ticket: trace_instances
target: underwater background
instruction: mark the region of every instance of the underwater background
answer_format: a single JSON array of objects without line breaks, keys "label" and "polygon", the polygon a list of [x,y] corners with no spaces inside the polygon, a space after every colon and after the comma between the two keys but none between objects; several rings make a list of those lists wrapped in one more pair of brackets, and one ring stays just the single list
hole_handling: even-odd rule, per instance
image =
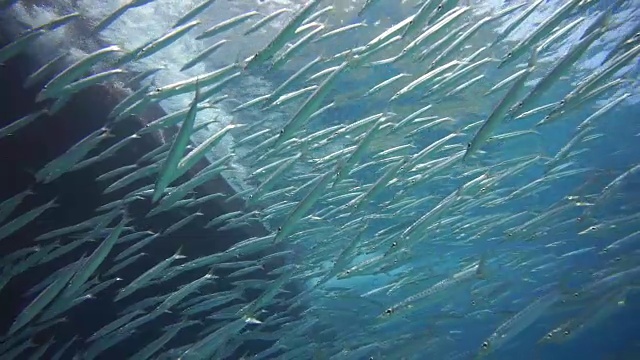
[{"label": "underwater background", "polygon": [[[122,1],[56,1],[0,1],[0,175],[1,326],[0,351],[2,359],[564,359],[640,359],[640,113],[638,79],[640,45],[640,1],[596,1],[399,1],[373,0],[185,1],[166,0]],[[81,90],[39,99],[52,78],[112,44],[120,49],[83,69],[71,81],[114,69],[123,69]],[[209,142],[202,156],[164,189],[157,191],[172,151],[191,115],[196,123],[183,157]],[[58,177],[38,172],[93,134],[103,138],[84,153],[59,167]],[[621,65],[566,107],[559,102],[595,76],[617,65]],[[509,110],[482,140],[488,117],[508,99]],[[173,190],[202,178],[165,209],[160,208]],[[374,39],[403,21],[424,12],[421,25],[411,21],[378,42]],[[118,189],[109,186],[142,168],[150,171]],[[181,110],[177,119],[146,132],[152,121]],[[161,92],[184,80],[190,89],[165,96]],[[226,70],[200,89],[198,80],[222,68]],[[203,8],[180,26],[173,25],[201,3]],[[278,51],[264,62],[251,62],[276,45]],[[112,110],[138,92],[131,109]],[[212,46],[216,47],[186,70],[184,65]],[[439,70],[414,87],[406,87],[434,69]],[[255,30],[251,27],[270,14],[275,15]],[[99,331],[119,319],[126,320],[108,331]],[[44,204],[43,212],[16,226]],[[531,100],[520,109],[510,110],[521,99]],[[71,14],[67,21],[47,26],[53,20]],[[168,43],[157,43],[166,34],[177,37]],[[542,29],[533,44],[522,42]],[[520,74],[496,89],[492,88],[513,74]],[[539,125],[549,113],[560,116]],[[298,31],[284,32],[298,20]],[[187,23],[184,34],[172,32]],[[519,45],[526,51],[510,56]],[[549,83],[537,93],[536,83]],[[575,49],[585,52],[572,60]]]}]

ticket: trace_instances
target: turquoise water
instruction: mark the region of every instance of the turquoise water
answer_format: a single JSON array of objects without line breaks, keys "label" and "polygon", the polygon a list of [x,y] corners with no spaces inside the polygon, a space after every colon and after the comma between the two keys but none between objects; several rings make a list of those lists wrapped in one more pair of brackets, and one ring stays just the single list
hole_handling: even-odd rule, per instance
[{"label": "turquoise water", "polygon": [[[163,170],[150,173],[138,183],[139,194],[133,184],[98,200],[99,205],[122,199],[134,231],[162,234],[180,219],[189,219],[183,228],[148,246],[153,261],[135,261],[137,268],[116,273],[125,280],[97,297],[112,313],[94,321],[74,317],[75,306],[63,313],[82,323],[82,329],[67,328],[44,353],[50,356],[75,335],[81,336],[71,349],[82,358],[129,357],[170,330],[169,325],[186,326],[147,358],[408,359],[634,359],[640,357],[637,324],[640,224],[638,90],[638,4],[633,1],[540,1],[520,25],[504,33],[535,2],[471,1],[366,1],[335,1],[310,1],[309,22],[274,45],[287,24],[294,23],[303,3],[217,1],[195,18],[203,22],[152,56],[116,63],[131,74],[119,75],[105,85],[131,93],[139,88],[126,83],[133,75],[151,68],[162,68],[143,82],[152,98],[155,90],[238,62],[215,95],[228,97],[196,113],[195,126],[216,120],[190,137],[194,147],[221,133],[222,140],[205,153],[210,163],[227,157],[222,175],[238,194],[241,206],[230,211],[223,194],[215,204],[189,206],[199,198],[219,191],[210,182],[184,195],[180,204],[157,218],[146,214],[158,205],[150,200]],[[156,0],[128,10],[100,33],[88,36],[78,29],[91,27],[117,8],[84,1],[31,8],[18,2],[4,15],[35,26],[56,13],[80,12],[82,25],[70,25],[46,34],[72,53],[90,53],[115,43],[127,54],[169,32],[174,22],[196,4]],[[120,302],[118,290],[180,249],[186,258],[178,257],[152,278],[154,286]],[[371,41],[386,30],[426,8],[433,9],[420,26],[389,43]],[[125,326],[96,340],[86,338],[128,311],[126,306],[139,306],[149,322]],[[131,245],[116,245],[86,278],[100,285]],[[237,296],[227,304],[191,314],[184,303],[226,291]],[[211,38],[196,40],[199,33],[222,21],[255,10],[259,13]],[[195,88],[157,103],[166,112],[191,109]],[[279,94],[282,104],[267,108],[262,100],[312,60],[317,62]],[[179,70],[198,53],[223,39],[222,48],[188,71]],[[258,248],[227,248],[254,235],[249,228],[264,228],[267,234]],[[278,67],[272,69],[271,60],[252,62],[251,57],[269,46],[280,46]],[[243,35],[257,20],[281,8],[291,9],[253,34]],[[96,235],[104,245],[122,217],[118,212],[100,235],[78,231],[81,240]],[[199,278],[206,280],[174,304],[157,305]],[[64,262],[38,264],[52,272],[79,260],[82,252]],[[87,214],[68,223],[33,229],[37,235],[91,218]],[[171,141],[180,128],[173,126],[155,134],[154,140]],[[24,50],[41,63],[32,72],[54,57],[32,48]],[[134,128],[156,118],[145,115],[122,120]],[[169,185],[176,186],[203,174],[192,170]],[[225,245],[205,247],[202,238],[225,238]],[[351,23],[353,28],[324,39],[321,35]],[[106,60],[93,67],[94,72],[106,71],[115,64]],[[124,151],[116,153],[120,167],[132,163]],[[496,90],[491,88],[515,73],[523,74]],[[210,227],[205,226],[224,211],[232,214]],[[564,111],[552,121],[538,124],[556,109]],[[72,179],[65,174],[53,182],[66,187]],[[193,263],[216,253],[220,256],[201,266]],[[116,131],[109,145],[132,134]],[[291,101],[285,94],[313,86]],[[44,321],[37,315],[25,328],[30,329]],[[369,96],[377,85],[405,73]],[[107,146],[92,148],[91,156],[103,153]],[[28,257],[4,266],[9,272]],[[64,235],[58,245],[78,241]],[[601,117],[592,115],[616,101]],[[100,349],[111,340],[123,344]],[[121,123],[107,122],[106,126],[117,130]],[[620,62],[619,69],[597,78]],[[214,348],[202,351],[203,339]],[[465,32],[485,22],[467,38]],[[95,305],[82,315],[101,311]],[[353,124],[376,115],[358,128]],[[207,272],[219,277],[208,283]],[[255,171],[280,161],[260,174]],[[17,334],[2,338],[7,345]],[[279,145],[260,144],[270,138]],[[207,83],[199,94],[216,85]],[[140,305],[153,297],[159,302]],[[420,53],[433,47],[421,61]],[[237,278],[255,282],[235,283]]]}]

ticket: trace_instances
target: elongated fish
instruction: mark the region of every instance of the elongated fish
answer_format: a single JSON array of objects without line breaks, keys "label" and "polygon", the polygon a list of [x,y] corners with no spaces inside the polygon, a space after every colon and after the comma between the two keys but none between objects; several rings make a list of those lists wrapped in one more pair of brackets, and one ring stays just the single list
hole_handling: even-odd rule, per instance
[{"label": "elongated fish", "polygon": [[200,95],[200,89],[196,83],[196,89],[194,97],[189,110],[177,135],[172,144],[168,154],[161,167],[158,178],[155,185],[152,201],[157,202],[162,196],[168,185],[176,179],[175,175],[178,170],[178,166],[186,150],[193,128],[198,109],[197,107]]},{"label": "elongated fish", "polygon": [[55,198],[47,203],[39,206],[19,216],[8,222],[0,227],[0,242],[24,227],[30,223],[38,217],[47,210],[52,208],[57,207],[56,200]]},{"label": "elongated fish", "polygon": [[501,324],[488,339],[481,344],[479,352],[479,356],[483,357],[498,349],[518,334],[527,328],[545,313],[547,309],[557,302],[560,298],[560,293],[553,291],[540,297],[522,310]]},{"label": "elongated fish", "polygon": [[296,32],[296,31],[319,5],[323,0],[310,0],[294,17],[276,36],[266,47],[248,59],[244,66],[244,70],[253,70],[258,66],[272,59],[281,48],[292,39]]},{"label": "elongated fish", "polygon": [[522,89],[527,78],[533,72],[537,58],[537,52],[534,50],[529,61],[527,70],[519,75],[506,94],[496,106],[477,132],[473,139],[468,143],[467,148],[462,159],[463,161],[478,150],[491,136],[494,131],[500,124],[509,111],[511,105],[515,100]]}]

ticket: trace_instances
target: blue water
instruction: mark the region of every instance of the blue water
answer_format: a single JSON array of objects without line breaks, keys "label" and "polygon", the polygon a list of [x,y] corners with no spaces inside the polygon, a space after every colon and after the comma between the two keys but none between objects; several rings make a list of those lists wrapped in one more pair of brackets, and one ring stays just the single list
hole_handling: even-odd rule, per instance
[{"label": "blue water", "polygon": [[[611,181],[640,163],[640,94],[637,87],[638,55],[605,83],[619,79],[625,80],[549,124],[536,126],[550,111],[502,122],[491,135],[529,130],[536,131],[501,141],[488,141],[463,161],[456,161],[421,184],[413,185],[409,179],[434,169],[436,162],[396,177],[356,212],[344,205],[369,188],[395,163],[379,160],[322,191],[318,201],[294,224],[287,219],[313,188],[312,180],[340,168],[340,161],[326,165],[320,159],[359,142],[364,130],[336,138],[317,150],[314,143],[291,143],[256,161],[267,150],[254,147],[283,128],[311,93],[274,110],[259,110],[260,106],[233,113],[234,107],[274,90],[307,62],[361,46],[417,10],[413,3],[377,1],[358,18],[357,14],[365,1],[321,1],[318,10],[332,4],[335,10],[317,18],[328,30],[360,22],[368,24],[323,42],[309,44],[283,67],[271,72],[265,64],[242,74],[220,92],[230,99],[198,114],[198,121],[216,118],[222,122],[192,137],[195,146],[227,124],[248,124],[268,119],[248,132],[236,128],[206,157],[211,162],[230,152],[234,162],[221,178],[201,186],[193,195],[198,198],[216,192],[249,194],[267,178],[252,179],[246,175],[274,161],[301,153],[300,159],[274,184],[272,191],[292,187],[288,192],[246,207],[241,199],[225,203],[224,198],[193,208],[182,206],[153,217],[145,216],[154,206],[146,195],[126,206],[134,230],[161,234],[169,226],[197,211],[203,214],[184,228],[145,247],[140,261],[116,275],[124,280],[63,314],[68,321],[29,336],[38,346],[55,339],[40,358],[49,358],[75,335],[80,339],[60,358],[85,358],[91,334],[140,301],[173,292],[207,273],[209,266],[173,278],[180,265],[211,254],[224,254],[230,246],[246,239],[276,234],[279,227],[295,227],[281,243],[219,262],[250,261],[265,267],[234,280],[229,269],[212,267],[216,280],[185,298],[236,290],[243,296],[224,306],[191,317],[175,306],[101,354],[100,359],[127,358],[163,334],[165,326],[195,319],[201,323],[183,330],[149,358],[174,359],[221,326],[240,318],[237,310],[269,292],[281,273],[293,276],[252,316],[263,322],[226,335],[220,349],[207,358],[344,359],[640,359],[640,295],[638,277],[640,262],[640,171],[630,174],[613,187]],[[194,32],[150,58],[123,66],[133,73],[75,95],[61,113],[27,127],[14,136],[0,139],[8,157],[2,171],[15,173],[18,185],[6,179],[2,200],[31,187],[38,197],[21,204],[13,218],[57,196],[60,205],[4,241],[3,255],[33,244],[38,235],[94,217],[93,209],[156,181],[156,174],[106,197],[94,178],[112,169],[132,163],[178,131],[172,127],[124,148],[107,162],[67,174],[50,184],[37,184],[29,175],[104,123],[106,114],[122,95],[121,84],[143,68],[166,66],[147,85],[158,87],[219,68],[258,51],[287,23],[282,19],[253,39],[241,37],[248,24],[199,43]],[[342,74],[318,108],[335,101],[334,106],[306,123],[292,137],[301,138],[335,125],[347,125],[380,112],[393,124],[426,105],[433,106],[420,117],[451,118],[416,134],[406,137],[381,130],[352,169],[377,159],[376,153],[410,143],[414,148],[397,154],[414,154],[453,132],[459,134],[419,163],[448,159],[466,148],[479,129],[469,125],[486,119],[511,85],[489,95],[484,94],[494,85],[527,65],[529,51],[500,70],[496,63],[565,2],[546,1],[505,40],[487,47],[522,9],[486,25],[442,61],[463,60],[484,46],[488,48],[473,60],[492,59],[446,89],[424,98],[433,84],[415,90],[396,101],[388,101],[395,92],[426,72],[433,55],[421,63],[405,59],[385,65],[362,64]],[[88,36],[84,30],[116,8],[101,8],[89,1],[30,6],[18,3],[1,15],[4,19],[35,24],[42,9],[60,14],[76,9],[84,16],[64,33],[51,34],[61,49],[74,48],[90,52],[114,43],[129,51],[169,30],[178,13],[194,5],[158,0],[130,11],[101,34]],[[583,21],[541,53],[519,101],[561,59],[602,11],[612,11],[611,27],[526,110],[561,100],[582,80],[611,64],[601,62],[613,49],[614,44],[637,28],[640,3],[629,1],[593,1],[565,17],[556,30],[583,16]],[[2,315],[13,320],[34,296],[20,296],[48,275],[96,249],[92,242],[54,262],[40,264],[10,280],[1,293],[9,305]],[[168,100],[138,117],[113,125],[114,138],[92,151],[94,156],[165,112],[183,109],[191,100],[191,94]],[[301,7],[301,1],[286,4],[221,1],[200,15],[202,29],[255,8],[265,15],[283,6]],[[118,289],[180,248],[185,256],[163,271],[156,284],[119,303],[112,301]],[[557,166],[568,166],[556,172],[546,164],[575,136],[583,120],[627,92],[630,96],[590,125],[594,128]],[[53,56],[31,48],[8,64],[20,74],[2,74],[16,92],[24,78]],[[463,185],[483,174],[489,179],[460,197],[408,239],[401,233]],[[455,25],[471,24],[518,1],[457,2],[471,8]],[[39,89],[20,91],[20,101],[5,101],[2,125],[40,108],[31,100]],[[483,273],[404,306],[406,300],[442,281],[456,281],[455,275],[481,261]],[[257,218],[233,230],[204,227],[209,220],[231,211],[257,212]],[[230,47],[185,74],[177,70],[201,49],[222,39],[230,39]],[[340,57],[315,66],[289,88],[289,92],[323,82],[303,80],[346,59]],[[91,277],[91,281],[104,282],[116,256],[131,245],[117,245]],[[342,279],[346,270],[378,256],[383,260],[363,274]],[[540,339],[569,321],[574,325],[563,341],[548,343]],[[363,97],[363,92],[400,73],[410,74],[371,97]],[[402,39],[371,58],[377,60],[393,57],[411,41]],[[355,237],[358,243],[338,270],[331,267]],[[268,134],[234,149],[232,143],[265,128]],[[484,78],[451,97],[444,94],[479,74]],[[556,294],[552,304],[523,313],[535,300]],[[490,180],[529,161],[527,167],[492,184]],[[571,169],[577,173],[545,182],[538,179]],[[174,184],[184,183],[206,164],[202,163]],[[278,260],[260,261],[269,254],[290,250]],[[235,280],[255,281],[255,288],[242,288]],[[269,207],[284,201],[293,206],[282,211]],[[211,319],[231,308],[230,320]],[[607,248],[627,235],[631,237],[619,248]],[[616,190],[606,199],[600,197],[608,185]],[[506,342],[491,336],[506,328]],[[28,358],[38,351],[29,349],[16,358]],[[57,244],[69,244],[76,238],[60,237]],[[332,270],[332,277],[320,285],[316,283]],[[491,345],[491,352],[483,355],[483,341]],[[21,61],[28,58],[39,66],[24,66]],[[150,18],[148,34],[139,29]],[[87,118],[86,129],[73,125]],[[352,192],[349,199],[328,200]],[[580,234],[593,225],[604,228]],[[153,306],[147,306],[142,314],[153,314]],[[38,155],[20,157],[28,149]],[[552,212],[540,222],[527,223]],[[19,34],[13,27],[6,38]],[[10,271],[15,264],[3,264]]]}]

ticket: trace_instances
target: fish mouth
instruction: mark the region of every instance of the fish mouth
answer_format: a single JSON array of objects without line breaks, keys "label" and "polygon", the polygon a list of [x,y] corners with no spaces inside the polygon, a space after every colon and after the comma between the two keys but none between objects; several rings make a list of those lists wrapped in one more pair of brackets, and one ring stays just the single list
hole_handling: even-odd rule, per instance
[{"label": "fish mouth", "polygon": [[46,89],[43,89],[41,92],[36,95],[35,101],[37,102],[41,102],[49,98],[48,94],[46,93]]}]

